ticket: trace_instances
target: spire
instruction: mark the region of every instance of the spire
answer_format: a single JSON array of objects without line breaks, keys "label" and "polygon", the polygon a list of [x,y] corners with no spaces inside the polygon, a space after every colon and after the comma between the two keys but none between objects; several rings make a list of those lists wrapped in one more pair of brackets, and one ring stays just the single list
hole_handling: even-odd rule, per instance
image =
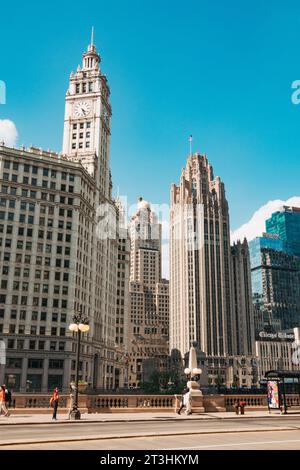
[{"label": "spire", "polygon": [[83,69],[97,69],[99,68],[99,64],[101,60],[99,55],[97,52],[96,47],[94,43],[94,26],[92,26],[91,35],[91,41],[85,54],[83,54]]},{"label": "spire", "polygon": [[94,44],[94,26],[92,26],[91,37],[91,46],[95,45]]}]

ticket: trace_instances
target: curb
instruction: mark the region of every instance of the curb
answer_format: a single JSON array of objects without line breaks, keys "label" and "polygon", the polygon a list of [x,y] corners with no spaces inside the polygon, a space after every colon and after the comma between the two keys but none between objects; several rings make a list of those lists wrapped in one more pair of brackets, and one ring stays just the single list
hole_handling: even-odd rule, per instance
[{"label": "curb", "polygon": [[[54,422],[50,419],[49,421],[44,421],[36,422],[38,421],[22,422],[16,422],[12,423],[8,422],[0,422],[0,430],[2,426],[8,426],[47,425],[51,424],[55,425],[70,424],[79,424],[114,423],[129,423],[152,422],[156,422],[160,421],[169,422],[179,421],[177,422],[186,421],[198,421],[203,422],[210,421],[208,422],[227,420],[244,420],[242,421],[257,419],[270,419],[275,420],[282,419],[283,415],[277,415],[257,416],[245,415],[242,417],[236,417],[232,416],[226,417],[218,417],[216,416],[204,418],[197,417],[193,418],[184,417],[180,418],[174,417],[175,418],[167,417],[159,417],[159,421],[157,417],[140,419],[105,419],[107,418],[99,419],[88,420],[82,419],[77,421],[73,420],[64,419]],[[299,415],[284,415],[290,418],[299,419]]]}]

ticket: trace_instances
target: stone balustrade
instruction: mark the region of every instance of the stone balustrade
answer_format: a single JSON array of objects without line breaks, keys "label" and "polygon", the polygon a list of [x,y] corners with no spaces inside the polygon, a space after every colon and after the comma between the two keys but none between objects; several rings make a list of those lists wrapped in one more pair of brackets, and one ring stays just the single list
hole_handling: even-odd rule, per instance
[{"label": "stone balustrade", "polygon": [[[181,395],[93,395],[79,394],[79,408],[84,412],[94,413],[139,412],[154,412],[152,411],[167,412],[175,411],[180,407]],[[205,412],[234,411],[234,404],[236,400],[243,400],[246,404],[246,409],[251,410],[267,410],[267,397],[264,395],[241,395],[203,395],[203,407]],[[14,393],[11,408],[18,412],[24,413],[25,410],[31,413],[37,412],[44,413],[51,412],[50,403],[51,395],[41,394],[20,394]],[[286,395],[288,407],[300,407],[300,397],[297,395]],[[67,410],[70,404],[70,399],[69,395],[60,395],[60,401],[59,408]]]}]

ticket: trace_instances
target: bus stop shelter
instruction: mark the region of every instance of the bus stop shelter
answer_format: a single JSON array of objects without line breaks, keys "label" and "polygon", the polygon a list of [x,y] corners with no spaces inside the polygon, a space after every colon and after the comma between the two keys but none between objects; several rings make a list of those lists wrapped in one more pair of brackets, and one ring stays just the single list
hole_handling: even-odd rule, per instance
[{"label": "bus stop shelter", "polygon": [[287,414],[288,405],[287,404],[287,394],[296,394],[300,397],[300,371],[288,371],[276,370],[267,372],[265,376],[267,380],[267,392],[268,406],[269,412],[273,409],[280,409],[283,414]]}]

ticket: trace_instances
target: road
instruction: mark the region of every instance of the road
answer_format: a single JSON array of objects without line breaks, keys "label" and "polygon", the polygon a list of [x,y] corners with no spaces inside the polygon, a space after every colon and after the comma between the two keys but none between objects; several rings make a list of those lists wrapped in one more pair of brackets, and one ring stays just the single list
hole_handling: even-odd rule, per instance
[{"label": "road", "polygon": [[30,425],[16,425],[6,426],[0,441],[0,450],[30,449],[65,450],[78,449],[108,450],[161,449],[202,450],[207,449],[216,450],[221,449],[300,449],[300,418],[285,416],[274,419],[262,418],[250,418],[222,420],[215,419],[211,420],[175,421],[161,417],[157,421],[141,422],[73,423],[62,424],[56,423]]}]

